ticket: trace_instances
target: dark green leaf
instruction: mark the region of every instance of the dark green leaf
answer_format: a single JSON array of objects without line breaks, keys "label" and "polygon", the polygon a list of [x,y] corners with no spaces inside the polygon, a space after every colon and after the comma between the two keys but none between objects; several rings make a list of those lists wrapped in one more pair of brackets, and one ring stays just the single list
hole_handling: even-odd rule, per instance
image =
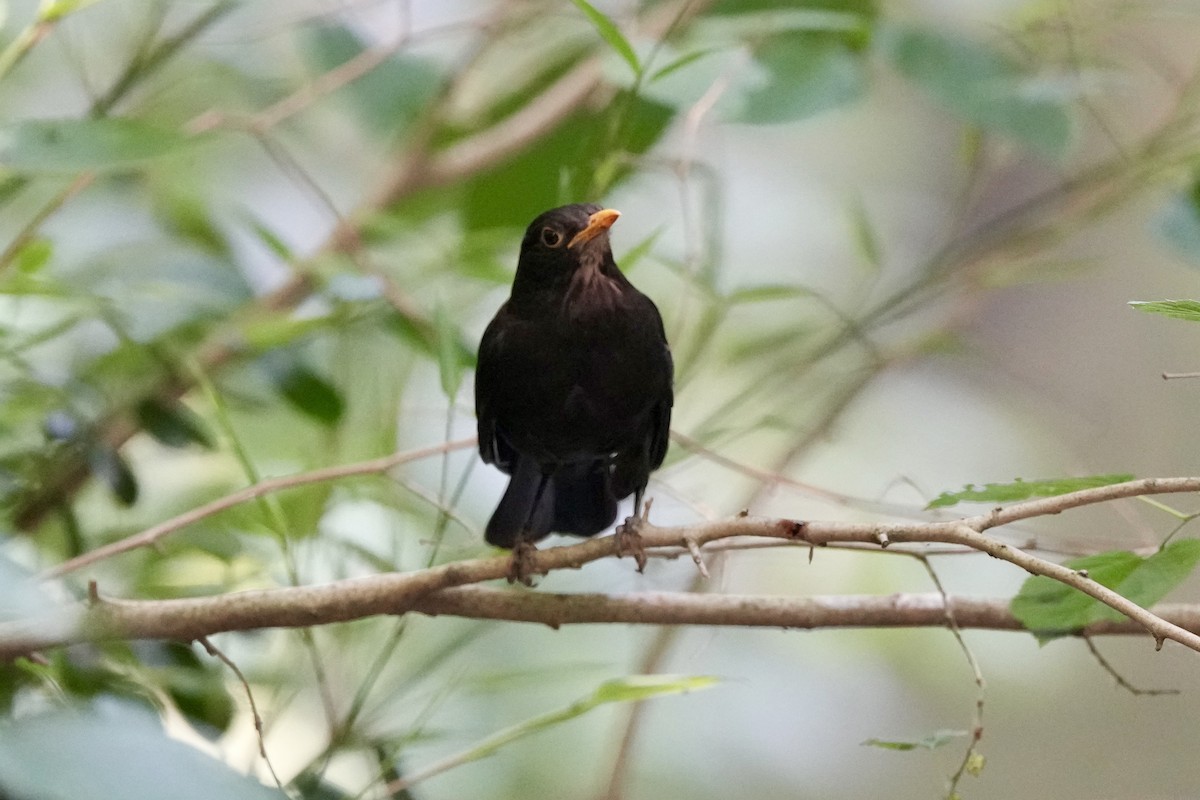
[{"label": "dark green leaf", "polygon": [[641,74],[642,68],[636,53],[626,38],[615,24],[586,0],[571,0],[584,14],[611,48],[621,56],[631,68],[636,76]]},{"label": "dark green leaf", "polygon": [[1072,124],[1066,100],[1035,88],[1034,83],[1015,63],[978,41],[956,38],[934,31],[911,28],[887,30],[880,38],[884,52],[898,71],[916,83],[936,99],[969,122],[991,131],[1017,139],[1041,153],[1057,157],[1063,155],[1070,141]]},{"label": "dark green leaf", "polygon": [[[607,113],[578,113],[515,158],[469,181],[464,206],[466,224],[471,230],[507,228],[513,230],[508,241],[519,242],[521,228],[539,213],[568,198],[592,195],[593,178],[597,167],[615,151],[636,155],[644,152],[659,139],[676,114],[672,108],[636,96],[624,95],[610,104]],[[622,113],[621,124],[613,137],[612,114]],[[619,179],[629,172],[629,159],[624,159],[624,166],[615,177]],[[516,185],[522,190],[513,192]]]},{"label": "dark green leaf", "polygon": [[109,702],[91,711],[60,710],[36,715],[28,715],[0,727],[0,796],[33,800],[65,800],[69,798],[120,798],[124,800],[161,800],[166,786],[173,800],[268,800],[283,800],[287,795],[238,773],[194,748],[168,737],[152,714]]},{"label": "dark green leaf", "polygon": [[767,71],[766,83],[748,92],[734,118],[739,121],[756,124],[790,122],[851,102],[862,96],[866,88],[866,75],[862,57],[851,48],[841,34],[803,32],[792,32],[772,37],[757,48],[754,60]]},{"label": "dark green leaf", "polygon": [[910,751],[918,749],[934,750],[952,741],[965,737],[968,732],[959,730],[948,730],[942,729],[919,740],[909,741],[885,740],[874,738],[869,739],[861,743],[862,745],[897,751]]},{"label": "dark green leaf", "polygon": [[75,172],[85,170],[123,169],[194,146],[198,138],[131,119],[112,118],[93,119],[29,120],[0,126],[0,164],[17,171],[34,172]]},{"label": "dark green leaf", "polygon": [[[181,712],[194,724],[202,725],[212,734],[217,735],[227,730],[234,717],[237,707],[231,695],[219,662],[201,660],[190,645],[181,643],[154,643],[159,655],[166,658],[171,663],[156,670],[162,677],[165,689]],[[143,653],[142,662],[148,660]]]},{"label": "dark green leaf", "polygon": [[1132,301],[1128,304],[1137,310],[1190,321],[1200,321],[1200,301],[1190,300],[1163,300],[1159,301]]},{"label": "dark green leaf", "polygon": [[1007,484],[991,483],[977,489],[972,483],[959,492],[944,492],[928,504],[927,508],[942,508],[955,505],[960,502],[978,502],[1001,503],[1018,501],[1036,497],[1050,497],[1091,488],[1101,487],[1133,480],[1135,476],[1128,474],[1113,474],[1073,478],[1044,479],[1029,481],[1019,479]]},{"label": "dark green leaf", "polygon": [[182,403],[177,402],[169,403],[161,399],[155,398],[142,401],[137,408],[139,426],[161,443],[171,447],[183,447],[194,443],[210,449],[216,445],[213,437],[202,420]]},{"label": "dark green leaf", "polygon": [[333,426],[340,420],[344,412],[344,402],[340,393],[331,383],[311,370],[301,365],[293,365],[285,371],[275,376],[276,385],[283,397],[298,410],[328,426]]},{"label": "dark green leaf", "polygon": [[116,499],[125,505],[132,505],[138,497],[138,484],[132,471],[117,451],[106,444],[96,443],[88,449],[88,462],[92,473],[105,483]]}]

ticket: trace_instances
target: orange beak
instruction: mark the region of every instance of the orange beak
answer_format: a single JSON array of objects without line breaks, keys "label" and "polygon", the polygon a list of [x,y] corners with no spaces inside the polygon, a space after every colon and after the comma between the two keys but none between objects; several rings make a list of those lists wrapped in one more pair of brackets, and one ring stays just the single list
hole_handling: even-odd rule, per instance
[{"label": "orange beak", "polygon": [[613,209],[604,209],[591,214],[587,226],[573,237],[567,245],[568,250],[584,244],[609,229],[620,216],[620,212]]}]

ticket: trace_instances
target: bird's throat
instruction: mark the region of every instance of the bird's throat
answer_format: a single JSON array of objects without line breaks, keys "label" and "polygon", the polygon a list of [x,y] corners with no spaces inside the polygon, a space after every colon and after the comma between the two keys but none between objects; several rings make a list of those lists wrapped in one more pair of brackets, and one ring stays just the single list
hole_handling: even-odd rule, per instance
[{"label": "bird's throat", "polygon": [[617,303],[621,293],[621,284],[606,272],[604,253],[598,248],[590,248],[582,253],[581,263],[571,277],[566,297],[566,304],[574,316],[595,310],[610,309]]}]

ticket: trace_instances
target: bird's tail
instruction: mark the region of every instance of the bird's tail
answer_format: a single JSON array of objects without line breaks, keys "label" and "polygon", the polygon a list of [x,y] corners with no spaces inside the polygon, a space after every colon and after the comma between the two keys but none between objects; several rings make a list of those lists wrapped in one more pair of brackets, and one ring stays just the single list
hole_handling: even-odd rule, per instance
[{"label": "bird's tail", "polygon": [[513,548],[520,541],[535,542],[554,532],[588,537],[600,533],[614,522],[617,514],[617,498],[612,489],[610,471],[603,461],[564,465],[548,476],[532,459],[518,457],[510,482],[486,528],[486,540],[494,546]]},{"label": "bird's tail", "polygon": [[554,522],[555,478],[544,473],[537,463],[530,459],[518,456],[507,488],[486,527],[485,538],[490,545],[513,549],[519,541],[536,542],[550,533]]},{"label": "bird's tail", "polygon": [[553,531],[580,536],[593,536],[603,531],[614,522],[617,514],[617,498],[612,489],[610,472],[604,460],[590,463],[574,464],[563,467],[554,476],[554,510]]}]

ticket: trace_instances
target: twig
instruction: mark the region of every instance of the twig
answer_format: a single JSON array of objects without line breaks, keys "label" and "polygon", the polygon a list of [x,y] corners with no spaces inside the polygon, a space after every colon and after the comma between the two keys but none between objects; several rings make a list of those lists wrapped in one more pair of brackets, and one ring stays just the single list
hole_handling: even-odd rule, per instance
[{"label": "twig", "polygon": [[924,555],[917,555],[930,577],[943,604],[946,625],[962,651],[971,670],[976,688],[976,696],[969,742],[960,765],[950,778],[947,797],[952,798],[958,797],[957,788],[963,775],[972,769],[972,765],[980,760],[978,745],[984,733],[983,720],[986,686],[980,665],[973,652],[965,642],[952,604],[939,577],[929,561]]},{"label": "twig", "polygon": [[1088,650],[1102,668],[1111,675],[1118,686],[1136,696],[1146,696],[1175,695],[1181,692],[1177,689],[1143,689],[1135,686],[1120,674],[1116,669],[1099,651],[1091,635],[1084,635],[1083,638]]},{"label": "twig", "polygon": [[138,533],[70,559],[44,572],[42,578],[58,577],[119,554],[154,544],[166,536],[201,520],[240,504],[257,499],[271,493],[310,484],[357,476],[381,473],[405,463],[472,446],[475,442],[474,438],[451,441],[419,449],[399,452],[380,458],[265,480],[183,513]]},{"label": "twig", "polygon": [[276,785],[282,790],[283,786],[265,748],[263,720],[259,712],[249,683],[242,671],[225,653],[218,648],[206,637],[199,637],[197,640],[209,654],[224,663],[235,675],[242,685],[248,700],[252,714],[258,740],[260,753]]}]

